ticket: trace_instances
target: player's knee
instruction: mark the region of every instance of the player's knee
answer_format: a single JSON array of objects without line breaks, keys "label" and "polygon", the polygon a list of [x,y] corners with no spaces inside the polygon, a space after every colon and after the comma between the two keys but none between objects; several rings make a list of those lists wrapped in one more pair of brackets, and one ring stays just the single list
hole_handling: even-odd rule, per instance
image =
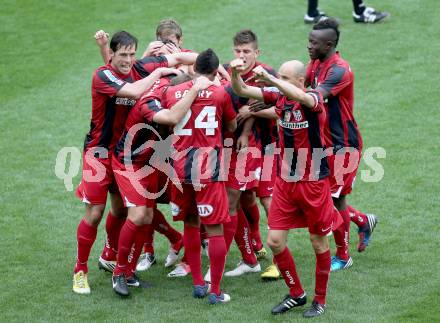
[{"label": "player's knee", "polygon": [[272,236],[269,235],[267,239],[267,243],[270,248],[273,252],[275,254],[279,253],[283,249],[285,244],[283,240],[280,237]]},{"label": "player's knee", "polygon": [[319,254],[324,252],[328,250],[329,249],[328,238],[325,236],[323,236],[311,235],[310,238],[311,243],[315,253]]},{"label": "player's knee", "polygon": [[133,207],[129,209],[128,213],[128,217],[134,224],[138,225],[151,224],[153,219],[153,213],[152,209],[143,207]]},{"label": "player's knee", "polygon": [[103,215],[104,208],[96,207],[88,207],[86,211],[85,219],[88,224],[94,227],[97,227],[100,223],[102,219]]}]

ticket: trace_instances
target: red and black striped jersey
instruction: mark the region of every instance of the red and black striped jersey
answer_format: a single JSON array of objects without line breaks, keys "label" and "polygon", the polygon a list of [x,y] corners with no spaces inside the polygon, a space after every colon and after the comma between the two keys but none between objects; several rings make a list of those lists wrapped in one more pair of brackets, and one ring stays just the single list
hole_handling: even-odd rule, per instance
[{"label": "red and black striped jersey", "polygon": [[310,62],[307,69],[306,82],[313,89],[320,92],[324,97],[328,96],[324,105],[327,113],[327,120],[325,130],[325,137],[328,146],[333,146],[335,152],[343,147],[353,147],[359,150],[362,150],[362,138],[353,114],[354,98],[354,75],[347,61],[343,60],[340,56],[339,52],[337,52],[324,62],[317,59]]},{"label": "red and black striped jersey", "polygon": [[154,115],[162,109],[159,100],[153,100],[144,94],[130,111],[127,118],[124,131],[115,148],[115,155],[122,164],[132,163],[136,169],[140,168],[148,163],[151,156],[154,151],[155,146],[154,142],[159,142],[161,139],[158,134],[158,125],[153,122]]},{"label": "red and black striped jersey", "polygon": [[299,103],[281,94],[277,88],[263,88],[262,92],[265,104],[271,104],[275,105],[275,110],[278,116],[279,136],[279,146],[281,150],[280,159],[282,162],[281,169],[282,170],[281,177],[285,182],[287,177],[293,177],[292,181],[312,181],[324,178],[329,175],[329,169],[327,159],[324,154],[325,147],[324,130],[324,125],[326,118],[322,97],[318,92],[312,91],[315,102],[315,106],[311,109],[303,106]]},{"label": "red and black striped jersey", "polygon": [[[222,128],[223,123],[234,119],[236,115],[230,98],[227,94],[223,86],[211,86],[207,89],[199,92],[198,96],[194,101],[190,109],[182,120],[174,127],[173,132],[178,138],[174,145],[175,150],[180,153],[181,157],[174,160],[174,168],[179,179],[184,182],[191,183],[194,181],[203,183],[218,181],[219,177],[222,148],[223,147]],[[193,81],[188,81],[178,85],[168,87],[164,93],[162,101],[164,108],[170,108],[186,95],[193,85]],[[194,178],[194,170],[201,170],[200,174],[210,174],[204,178]]]},{"label": "red and black striped jersey", "polygon": [[127,82],[132,83],[150,75],[156,68],[168,66],[168,62],[163,55],[158,57],[149,57],[136,61],[131,70],[127,75],[121,74],[115,71],[110,63],[97,69],[93,75],[92,84],[92,108],[90,130],[85,139],[84,145],[84,149],[89,149],[95,147],[105,148],[111,154],[123,131],[125,122],[129,112],[129,109],[135,105],[136,100],[130,98],[120,97],[116,97],[117,93]]}]

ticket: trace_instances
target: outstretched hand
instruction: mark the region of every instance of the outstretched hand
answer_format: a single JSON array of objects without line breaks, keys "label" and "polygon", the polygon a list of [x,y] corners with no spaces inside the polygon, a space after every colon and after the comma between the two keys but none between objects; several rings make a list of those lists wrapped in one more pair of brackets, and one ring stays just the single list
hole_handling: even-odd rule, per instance
[{"label": "outstretched hand", "polygon": [[196,78],[194,83],[193,86],[197,91],[201,91],[206,89],[211,86],[215,84],[214,83],[204,76],[200,76]]},{"label": "outstretched hand", "polygon": [[162,77],[173,74],[178,75],[182,74],[182,71],[175,68],[171,68],[161,67],[162,68],[157,68],[157,70],[160,74],[160,77]]},{"label": "outstretched hand", "polygon": [[271,107],[271,105],[267,105],[263,103],[265,102],[259,101],[255,101],[249,104],[249,111],[252,112],[257,112],[262,110],[267,109]]}]

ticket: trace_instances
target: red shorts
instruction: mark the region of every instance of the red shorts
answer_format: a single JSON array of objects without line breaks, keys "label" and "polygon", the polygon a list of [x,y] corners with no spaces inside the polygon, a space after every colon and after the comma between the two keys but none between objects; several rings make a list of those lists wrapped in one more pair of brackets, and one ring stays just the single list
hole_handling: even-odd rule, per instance
[{"label": "red shorts", "polygon": [[173,184],[171,184],[171,211],[174,221],[182,221],[186,219],[189,214],[199,214],[202,224],[218,224],[230,222],[228,207],[228,200],[225,186],[223,182],[213,182],[205,184],[204,185],[199,192],[195,190],[192,184],[182,184],[183,192],[182,192]]},{"label": "red shorts", "polygon": [[[278,155],[275,155],[272,162],[265,165],[264,158],[261,161],[261,174],[256,193],[259,198],[270,197],[273,195],[273,191],[278,171]],[[270,167],[270,163],[272,165],[271,169],[266,170],[266,168]]]},{"label": "red shorts", "polygon": [[231,161],[228,174],[228,181],[226,182],[226,186],[236,190],[244,191],[257,188],[261,172],[261,158],[254,158],[250,152],[246,155],[242,153],[238,155],[236,151],[233,151],[231,155]]},{"label": "red shorts", "polygon": [[342,218],[335,208],[331,197],[329,180],[327,178],[322,180],[314,181],[286,182],[280,178],[275,181],[274,193],[269,212],[268,221],[268,226],[270,230],[286,230],[307,227],[310,233],[322,236],[330,234],[335,229],[342,223]]},{"label": "red shorts", "polygon": [[[155,203],[157,190],[157,172],[156,170],[144,177],[138,179],[136,175],[133,171],[128,171],[124,164],[123,164],[113,155],[112,161],[112,165],[117,184],[119,188],[125,207],[144,206],[153,208],[157,204]],[[140,166],[133,165],[135,171],[141,168]]]},{"label": "red shorts", "polygon": [[332,197],[337,198],[350,194],[354,185],[355,180],[361,157],[361,154],[354,150],[353,153],[346,152],[341,154],[332,155],[328,157],[329,166],[332,174],[330,177],[330,181]]},{"label": "red shorts", "polygon": [[111,165],[111,154],[106,158],[101,158],[94,156],[91,150],[89,150],[83,153],[83,162],[82,179],[76,190],[76,196],[85,203],[96,205],[106,204],[108,192],[112,193],[119,194],[118,188],[115,179]]}]

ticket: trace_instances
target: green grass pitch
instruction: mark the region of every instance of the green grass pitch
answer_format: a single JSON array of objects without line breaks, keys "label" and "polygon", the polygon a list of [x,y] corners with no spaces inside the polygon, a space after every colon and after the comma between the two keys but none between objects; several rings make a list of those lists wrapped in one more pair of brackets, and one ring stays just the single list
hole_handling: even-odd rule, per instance
[{"label": "green grass pitch", "polygon": [[[54,174],[57,152],[66,145],[81,149],[84,136],[88,130],[91,107],[90,88],[92,72],[102,63],[92,35],[101,28],[111,33],[121,29],[131,32],[140,39],[139,54],[154,36],[155,25],[163,18],[172,17],[180,22],[184,30],[185,47],[199,51],[211,46],[225,63],[232,58],[232,35],[241,28],[251,28],[260,36],[261,60],[278,69],[281,62],[290,59],[308,60],[306,48],[309,27],[301,21],[306,9],[306,0],[252,1],[215,0],[195,1],[55,1],[3,0],[0,6],[0,22],[2,38],[0,42],[0,141],[2,150],[0,180],[0,322],[118,321],[131,322],[257,322],[302,320],[302,310],[297,310],[280,317],[271,317],[270,310],[287,292],[284,282],[262,283],[257,274],[236,279],[224,278],[222,288],[231,293],[232,301],[224,306],[209,307],[205,301],[191,298],[190,278],[168,279],[163,263],[168,247],[164,237],[156,235],[156,252],[160,263],[141,276],[156,286],[150,290],[135,291],[129,300],[120,300],[111,289],[110,276],[97,270],[97,260],[104,241],[104,228],[102,224],[90,258],[89,277],[92,293],[86,297],[73,294],[71,281],[76,249],[76,227],[83,214],[83,206]],[[367,0],[367,4],[392,12],[392,19],[377,25],[357,25],[351,19],[352,4],[349,0],[321,0],[320,8],[342,20],[339,50],[355,72],[355,114],[364,138],[364,148],[378,146],[386,149],[386,158],[380,160],[385,170],[383,179],[377,183],[368,183],[358,180],[350,201],[354,207],[379,215],[380,222],[365,253],[359,255],[354,248],[357,238],[354,228],[352,250],[354,265],[349,271],[332,274],[329,281],[328,311],[315,321],[349,322],[440,322],[440,227],[439,223],[440,161],[439,93],[440,12],[437,0]],[[314,256],[305,230],[291,232],[289,246],[294,254],[303,284],[309,295],[313,294]],[[240,257],[234,245],[227,261],[227,270],[232,268]],[[266,237],[265,217],[262,212],[262,231]],[[81,178],[78,174],[73,180],[75,186]],[[359,170],[369,169],[363,162]],[[271,262],[267,260],[261,263],[265,267]]]}]

